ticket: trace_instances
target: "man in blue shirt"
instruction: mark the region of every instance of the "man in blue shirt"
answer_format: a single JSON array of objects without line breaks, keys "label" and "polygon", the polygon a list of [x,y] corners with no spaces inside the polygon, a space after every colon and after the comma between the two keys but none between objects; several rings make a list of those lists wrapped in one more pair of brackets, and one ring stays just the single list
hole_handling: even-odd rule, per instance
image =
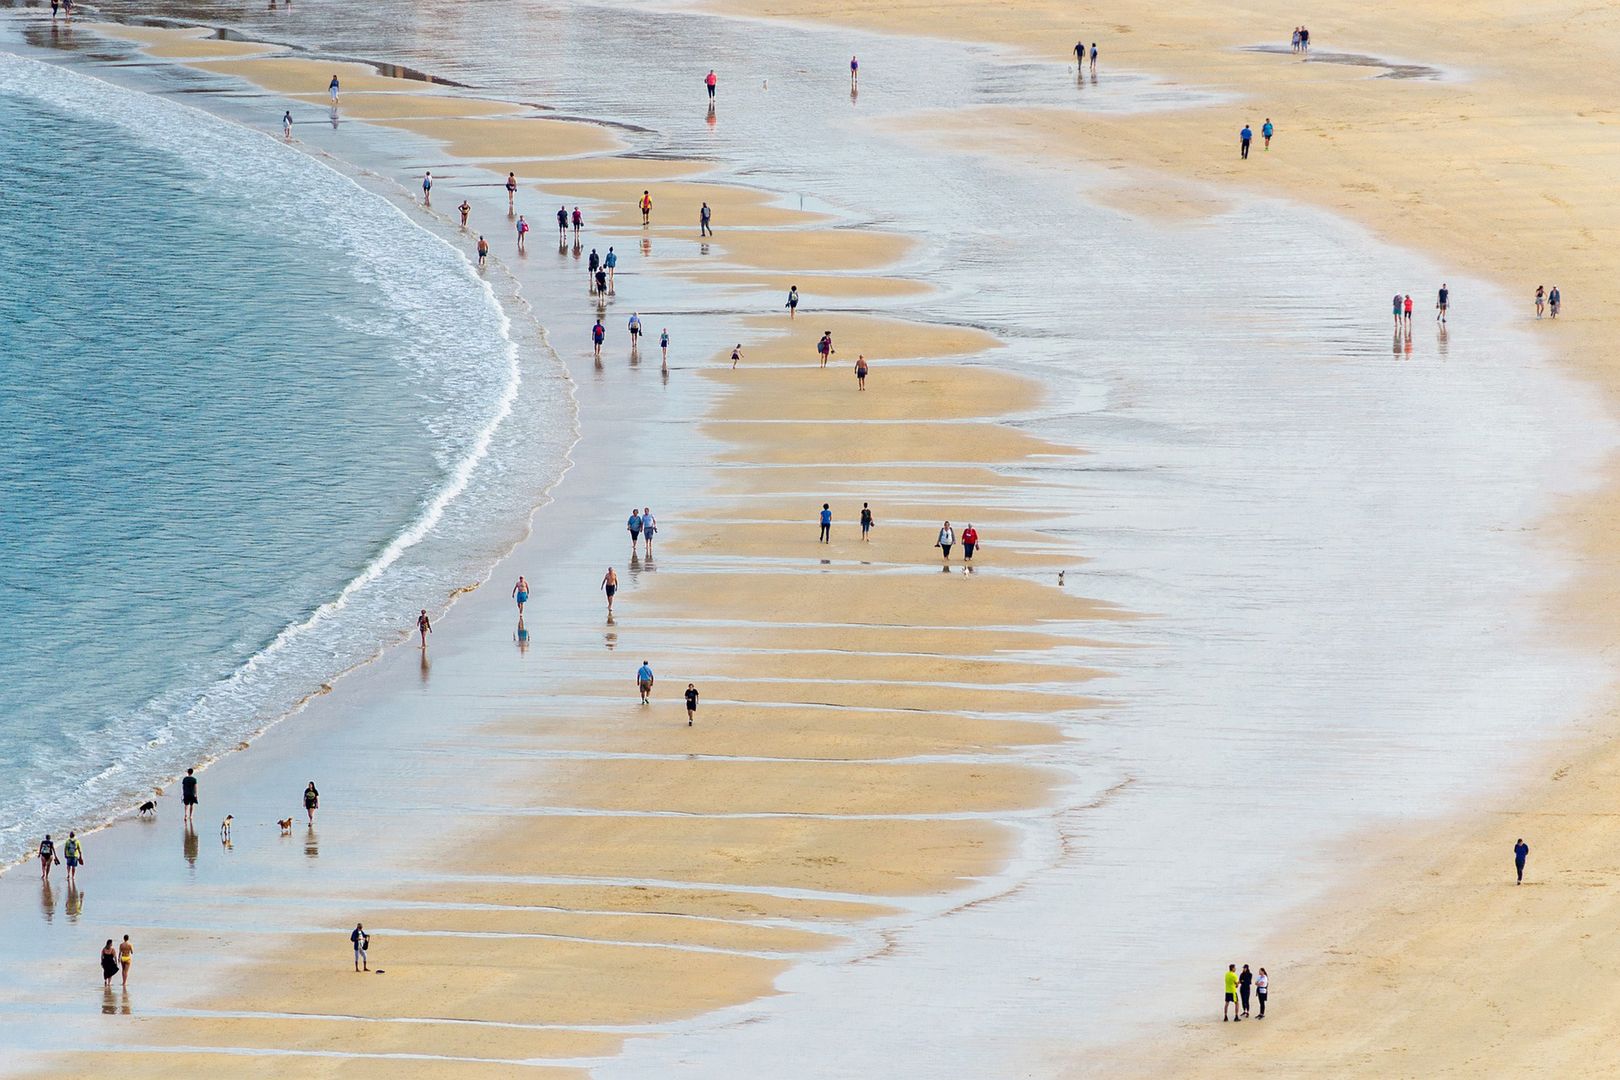
[{"label": "man in blue shirt", "polygon": [[1252,138],[1252,131],[1246,122],[1240,133],[1240,140],[1241,146],[1240,150],[1242,159],[1246,160],[1249,155],[1249,151]]},{"label": "man in blue shirt", "polygon": [[1514,848],[1514,853],[1517,876],[1517,884],[1522,884],[1524,869],[1529,849],[1523,838],[1519,838]]},{"label": "man in blue shirt", "polygon": [[617,257],[613,247],[610,246],[608,251],[602,263],[608,274],[608,284],[610,292],[614,290],[614,283],[617,261]]},{"label": "man in blue shirt", "polygon": [[637,681],[642,704],[648,704],[650,693],[654,683],[654,675],[648,662],[644,660],[637,673]]},{"label": "man in blue shirt", "polygon": [[824,543],[830,543],[830,527],[832,520],[832,516],[829,504],[824,503],[820,513],[820,541]]}]

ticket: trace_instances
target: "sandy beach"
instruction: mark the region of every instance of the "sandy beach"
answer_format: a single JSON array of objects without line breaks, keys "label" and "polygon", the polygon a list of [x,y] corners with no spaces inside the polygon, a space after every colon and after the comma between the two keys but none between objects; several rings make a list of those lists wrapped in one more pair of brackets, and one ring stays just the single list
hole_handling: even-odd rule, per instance
[{"label": "sandy beach", "polygon": [[[920,305],[942,287],[915,270],[930,242],[872,208],[805,204],[802,192],[713,181],[714,160],[633,154],[634,132],[242,41],[107,24],[96,31],[152,57],[324,109],[325,78],[342,72],[344,125],[370,148],[409,138],[401,160],[441,177],[421,222],[467,248],[448,216],[463,197],[542,329],[532,335],[570,370],[580,427],[568,476],[532,521],[533,534],[439,619],[426,651],[401,640],[261,739],[205,770],[205,791],[230,790],[243,839],[220,850],[211,795],[203,845],[187,840],[190,885],[175,885],[150,864],[173,856],[174,792],[160,799],[161,829],[126,820],[90,838],[97,872],[159,902],[127,915],[140,939],[138,1007],[109,993],[99,1012],[131,1016],[106,1037],[63,1036],[18,1060],[36,1075],[217,1075],[450,1077],[632,1075],[667,1049],[688,1075],[725,1075],[735,1060],[695,1057],[706,1038],[745,1040],[815,991],[834,960],[869,973],[967,909],[1016,906],[1031,873],[1093,843],[1078,809],[1115,805],[1133,782],[1102,767],[1128,743],[1117,670],[1161,612],[1087,586],[1093,531],[1073,528],[1074,472],[1094,454],[1061,393],[1011,362],[1015,349],[967,296],[960,323],[923,317]],[[1257,193],[1324,209],[1525,302],[1538,282],[1562,287],[1566,314],[1522,331],[1603,390],[1614,347],[1601,335],[1609,157],[1582,64],[1557,91],[1533,77],[1555,56],[1585,56],[1609,25],[1527,29],[1503,6],[1445,37],[1327,11],[1127,8],[1102,16],[1037,1],[991,10],[955,2],[869,9],[729,0],[733,14],[1001,45],[1016,56],[1059,66],[1079,33],[1101,44],[1101,91],[1114,67],[1221,96],[1220,105],[1110,112],[986,104],[917,116],[905,137],[971,147],[1015,170],[1075,158],[1096,205],[1169,231],[1211,221]],[[1316,842],[1301,895],[1240,945],[1274,980],[1268,1024],[1210,1029],[1230,941],[1201,942],[1150,1034],[1017,1029],[1004,1075],[1094,1076],[1101,1043],[1112,1073],[1199,1076],[1263,1067],[1303,1076],[1584,1074],[1603,1053],[1610,902],[1606,803],[1619,767],[1606,706],[1542,740],[1477,750],[1490,782]],[[1579,570],[1570,580],[1492,582],[1579,652],[1606,652],[1613,494],[1572,478],[1530,541]],[[610,361],[592,363],[583,332],[598,312],[570,241],[551,253],[555,205],[583,206],[589,247],[628,253],[606,322]],[[14,1022],[71,1015],[73,958],[36,936],[16,947],[35,979],[7,1002]],[[323,826],[271,836],[312,762],[323,763]],[[985,932],[975,948],[1043,950],[1080,918],[1056,904],[1015,946]],[[958,549],[944,566],[932,540],[944,520],[985,537],[970,575]],[[533,256],[514,255],[501,177],[519,176]],[[0,878],[0,903],[58,911],[24,867]],[[663,525],[655,549],[635,550],[622,528],[629,505],[651,502]],[[1337,51],[1433,66],[1443,78],[1381,78],[1377,63],[1321,61]],[[1319,59],[1246,49],[1310,23]],[[1238,161],[1235,130],[1270,116],[1279,129],[1271,149]],[[347,926],[373,926],[373,977],[348,972]],[[514,631],[508,580],[522,571],[533,584],[529,612]],[[1154,865],[1137,872],[1184,894],[1197,868]],[[652,705],[637,704],[631,675],[644,657],[658,674]],[[1525,887],[1511,885],[1511,843],[1523,834],[1532,851]],[[680,305],[713,304],[725,328],[693,330]],[[595,586],[609,564],[622,580],[611,619]],[[647,339],[632,353],[623,325],[642,297]],[[1134,510],[1095,478],[1098,515]],[[1194,748],[1205,734],[1190,720],[1161,739]],[[1434,281],[1411,285],[1425,335]],[[679,335],[662,371],[656,337],[667,320]],[[816,542],[816,510],[835,508],[831,543]],[[690,681],[703,692],[693,728],[679,694]],[[700,203],[715,207],[713,240],[696,236]],[[813,346],[829,330],[838,353],[822,370]],[[656,194],[648,229],[633,202],[644,187]],[[789,281],[805,298],[795,320],[781,308]],[[857,512],[869,500],[879,525],[863,539]],[[855,356],[872,362],[867,391],[855,389]],[[1473,318],[1471,296],[1455,294],[1454,320]],[[1386,295],[1366,301],[1381,336]]]}]

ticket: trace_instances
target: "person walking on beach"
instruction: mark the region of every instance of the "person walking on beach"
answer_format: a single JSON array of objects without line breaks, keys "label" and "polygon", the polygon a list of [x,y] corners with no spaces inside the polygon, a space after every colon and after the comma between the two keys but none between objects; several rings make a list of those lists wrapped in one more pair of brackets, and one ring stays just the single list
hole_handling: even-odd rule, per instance
[{"label": "person walking on beach", "polygon": [[941,548],[945,569],[948,569],[948,562],[951,550],[955,542],[954,532],[948,520],[943,523],[936,541],[936,547]]},{"label": "person walking on beach", "polygon": [[460,215],[460,223],[462,228],[465,229],[468,223],[471,207],[468,201],[465,198],[463,202],[458,208]]},{"label": "person walking on beach", "polygon": [[638,313],[633,312],[628,322],[628,330],[631,340],[631,354],[637,354],[639,347],[639,338],[642,333],[642,325]]},{"label": "person walking on beach", "polygon": [[56,850],[56,846],[49,833],[44,838],[38,845],[38,856],[40,861],[42,873],[42,881],[48,881],[51,869],[59,860]]},{"label": "person walking on beach", "polygon": [[123,937],[118,950],[118,961],[121,972],[121,988],[127,989],[127,985],[134,952],[130,937],[126,933]]},{"label": "person walking on beach", "polygon": [[66,882],[70,891],[74,888],[76,879],[76,870],[84,861],[83,848],[74,831],[70,830],[69,836],[63,846],[62,854],[66,862]]},{"label": "person walking on beach", "polygon": [[1090,60],[1089,68],[1090,74],[1095,75],[1097,70],[1098,54],[1098,49],[1097,45],[1094,41],[1091,45],[1089,58]]},{"label": "person walking on beach", "polygon": [[1241,159],[1245,160],[1249,157],[1249,152],[1252,139],[1252,130],[1246,122],[1240,132],[1240,149]]},{"label": "person walking on beach", "polygon": [[596,291],[595,284],[596,276],[601,264],[601,260],[595,248],[591,249],[587,260],[588,272],[588,291],[593,293]]},{"label": "person walking on beach", "polygon": [[1538,285],[1534,300],[1536,317],[1539,319],[1543,317],[1545,302],[1545,291],[1544,286]]},{"label": "person walking on beach", "polygon": [[308,824],[312,826],[315,814],[319,806],[319,793],[312,779],[307,785],[303,793],[303,801],[306,811]]},{"label": "person walking on beach", "polygon": [[1449,304],[1449,289],[1444,281],[1438,291],[1436,308],[1437,310],[1437,321],[1441,323],[1445,323]]},{"label": "person walking on beach", "polygon": [[1561,304],[1561,294],[1559,288],[1555,284],[1550,291],[1548,298],[1550,316],[1555,319],[1559,316]]},{"label": "person walking on beach", "polygon": [[594,349],[594,355],[595,359],[600,360],[602,347],[605,337],[605,329],[599,317],[593,326],[591,333]]},{"label": "person walking on beach", "polygon": [[583,218],[580,210],[577,205],[572,212],[572,223],[575,240],[578,241],[580,232],[583,224]]},{"label": "person walking on beach", "polygon": [[1265,968],[1260,967],[1253,983],[1258,1001],[1259,1011],[1257,1019],[1263,1019],[1266,1014],[1266,1006],[1268,997],[1269,979]]},{"label": "person walking on beach", "polygon": [[1300,45],[1302,53],[1308,52],[1310,44],[1310,33],[1307,27],[1300,26]]},{"label": "person walking on beach", "polygon": [[817,350],[822,368],[826,367],[830,357],[836,350],[833,348],[831,330],[825,332],[817,344]]},{"label": "person walking on beach", "polygon": [[660,344],[663,365],[667,367],[667,353],[669,342],[669,335],[666,327],[661,331]]},{"label": "person walking on beach", "polygon": [[60,4],[60,0],[51,0],[51,7],[53,22],[58,16],[59,8]]},{"label": "person walking on beach", "polygon": [[509,199],[509,215],[515,208],[515,196],[518,185],[515,176],[515,172],[509,171],[505,184]]},{"label": "person walking on beach", "polygon": [[819,514],[819,522],[820,526],[819,541],[823,543],[830,543],[830,529],[832,521],[832,514],[829,504],[824,503]]},{"label": "person walking on beach", "polygon": [[291,136],[292,119],[290,110],[284,112],[282,120],[284,132],[284,139],[290,142]]},{"label": "person walking on beach", "polygon": [[693,683],[689,683],[685,691],[685,698],[688,717],[688,726],[693,726],[699,702],[699,692]]},{"label": "person walking on beach", "polygon": [[1073,51],[1077,60],[1077,74],[1083,78],[1086,56],[1087,55],[1086,44],[1083,38],[1075,45]]},{"label": "person walking on beach", "polygon": [[1300,43],[1301,39],[1300,28],[1296,26],[1292,32],[1291,41],[1291,51],[1296,54],[1300,52]]},{"label": "person walking on beach", "polygon": [[1394,295],[1392,302],[1392,312],[1395,328],[1399,331],[1402,325],[1403,307],[1403,298],[1402,294],[1398,293]]},{"label": "person walking on beach", "polygon": [[556,218],[559,230],[559,248],[566,247],[568,223],[569,219],[567,210],[565,206],[560,206],[556,214]]},{"label": "person walking on beach", "polygon": [[607,570],[599,586],[605,593],[609,618],[612,618],[614,598],[618,588],[618,580],[615,570],[610,566]]},{"label": "person walking on beach", "polygon": [[1408,294],[1404,296],[1403,307],[1405,322],[1405,327],[1408,332],[1410,331],[1414,305],[1413,298]]},{"label": "person walking on beach", "polygon": [[653,540],[658,528],[656,520],[652,514],[649,507],[644,507],[642,513],[642,525],[646,555],[650,558],[653,552]]},{"label": "person walking on beach", "polygon": [[608,274],[605,268],[596,270],[595,279],[595,292],[599,298],[598,302],[599,310],[605,306],[609,290]]},{"label": "person walking on beach", "polygon": [[367,952],[369,945],[369,936],[364,930],[362,923],[357,922],[356,926],[350,935],[354,956],[355,972],[369,971]]},{"label": "person walking on beach", "polygon": [[485,269],[490,248],[486,238],[480,235],[477,245],[477,264],[480,269]]},{"label": "person walking on beach", "polygon": [[335,107],[339,101],[340,84],[338,76],[334,74],[331,79],[329,85],[329,93],[331,102]]},{"label": "person walking on beach", "polygon": [[1248,1017],[1250,1013],[1250,1000],[1253,976],[1248,964],[1243,964],[1239,979],[1239,990],[1243,1017]]},{"label": "person walking on beach", "polygon": [[432,181],[431,170],[425,172],[422,182],[422,186],[424,194],[424,206],[431,206],[431,197]]},{"label": "person walking on beach", "polygon": [[1263,139],[1263,149],[1268,151],[1270,142],[1275,130],[1273,123],[1268,116],[1263,124],[1261,131]]},{"label": "person walking on beach", "polygon": [[643,520],[637,509],[633,507],[626,527],[631,537],[632,554],[635,553],[636,546],[640,539],[644,524]]},{"label": "person walking on beach", "polygon": [[864,391],[866,378],[869,370],[868,365],[864,358],[864,355],[859,355],[855,367],[855,373],[858,385],[858,391]]},{"label": "person walking on beach", "polygon": [[526,235],[530,228],[524,216],[520,215],[516,223],[517,245],[518,254],[526,254]]},{"label": "person walking on beach", "polygon": [[637,672],[636,678],[642,704],[650,704],[649,698],[654,684],[654,675],[649,663],[645,659]]},{"label": "person walking on beach", "polygon": [[[1223,1006],[1223,1022],[1230,1020],[1241,1021],[1242,1017],[1239,1011],[1237,990],[1238,990],[1239,979],[1236,969],[1236,964],[1231,964],[1228,968],[1224,978],[1225,992],[1225,1002]],[[1235,1015],[1228,1016],[1228,1009]]]},{"label": "person walking on beach", "polygon": [[111,978],[119,972],[118,954],[112,938],[108,938],[100,955],[101,968],[104,979],[104,988],[110,990]]},{"label": "person walking on beach", "polygon": [[193,820],[194,812],[198,802],[198,783],[193,769],[188,768],[182,783],[183,823],[189,826]]},{"label": "person walking on beach", "polygon": [[737,343],[731,353],[732,369],[735,370],[742,357],[740,343]]},{"label": "person walking on beach", "polygon": [[713,235],[710,224],[711,220],[711,209],[705,201],[700,208],[700,237]]},{"label": "person walking on beach", "polygon": [[707,90],[708,97],[712,100],[716,97],[717,75],[712,68],[704,80]]},{"label": "person walking on beach", "polygon": [[529,586],[524,575],[520,575],[513,588],[512,593],[517,605],[518,612],[520,616],[524,613],[524,608],[529,596]]},{"label": "person walking on beach", "polygon": [[611,245],[602,263],[608,274],[608,288],[610,292],[614,291],[616,268],[618,259],[614,249]]},{"label": "person walking on beach", "polygon": [[979,542],[977,533],[972,524],[968,523],[961,535],[963,548],[966,572],[972,572],[972,559]]},{"label": "person walking on beach", "polygon": [[864,501],[860,515],[860,522],[861,538],[863,542],[869,542],[869,534],[875,523],[873,515],[868,503]]},{"label": "person walking on beach", "polygon": [[421,609],[417,621],[417,627],[421,640],[421,647],[425,650],[426,642],[426,638],[432,631],[431,624],[427,613],[425,609]]},{"label": "person walking on beach", "polygon": [[650,214],[652,207],[652,203],[649,190],[644,189],[643,195],[639,202],[639,206],[642,217],[642,223],[644,227],[648,225],[650,221]]},{"label": "person walking on beach", "polygon": [[1523,838],[1519,838],[1514,847],[1514,859],[1516,870],[1516,884],[1522,884],[1525,865],[1529,852],[1529,848]]},{"label": "person walking on beach", "polygon": [[796,285],[790,285],[790,290],[787,297],[786,306],[790,314],[790,321],[794,318],[799,301],[799,295]]}]

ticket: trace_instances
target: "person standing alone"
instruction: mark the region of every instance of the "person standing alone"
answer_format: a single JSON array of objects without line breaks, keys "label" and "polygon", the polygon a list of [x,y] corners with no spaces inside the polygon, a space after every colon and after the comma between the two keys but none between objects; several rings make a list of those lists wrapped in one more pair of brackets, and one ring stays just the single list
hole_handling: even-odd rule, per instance
[{"label": "person standing alone", "polygon": [[823,543],[830,543],[830,528],[832,521],[832,514],[829,504],[824,503],[819,515],[820,529],[819,541]]},{"label": "person standing alone", "polygon": [[686,708],[688,713],[688,725],[693,726],[698,705],[700,694],[694,684],[690,683],[685,691]]},{"label": "person standing alone", "polygon": [[700,208],[700,236],[713,236],[711,225],[711,209],[705,201]]},{"label": "person standing alone", "polygon": [[715,71],[711,68],[704,81],[707,88],[708,97],[712,100],[716,97],[717,76]]},{"label": "person standing alone", "polygon": [[182,782],[183,822],[188,825],[192,824],[195,807],[198,801],[198,782],[192,769],[188,768]]},{"label": "person standing alone", "polygon": [[363,924],[358,923],[350,936],[353,947],[355,967],[355,972],[369,971],[367,956],[367,951],[369,947],[369,935],[363,930]]},{"label": "person standing alone", "polygon": [[1514,859],[1516,870],[1516,884],[1522,884],[1524,871],[1529,850],[1528,846],[1523,838],[1519,838],[1514,847]]}]

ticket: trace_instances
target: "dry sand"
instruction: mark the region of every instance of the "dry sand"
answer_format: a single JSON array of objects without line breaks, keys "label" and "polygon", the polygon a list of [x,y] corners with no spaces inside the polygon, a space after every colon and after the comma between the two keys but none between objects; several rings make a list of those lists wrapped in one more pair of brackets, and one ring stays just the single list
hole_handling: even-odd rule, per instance
[{"label": "dry sand", "polygon": [[[1114,184],[1100,195],[1108,204],[1170,222],[1218,211],[1207,188],[1278,193],[1350,216],[1393,242],[1423,249],[1460,272],[1493,278],[1531,314],[1535,286],[1561,286],[1565,316],[1535,328],[1569,365],[1612,394],[1620,355],[1607,306],[1620,265],[1611,237],[1620,223],[1613,187],[1620,165],[1609,83],[1620,10],[1564,2],[1528,8],[1495,0],[1406,19],[1380,10],[1317,2],[1169,7],[1132,0],[1102,10],[1049,0],[990,6],[954,0],[853,7],[828,1],[728,0],[730,10],[1012,45],[1062,64],[1077,37],[1100,41],[1101,76],[1126,68],[1237,96],[1221,106],[1115,117],[1090,112],[983,109],[935,119],[937,129],[1013,156],[1079,158],[1152,184]],[[1343,902],[1303,914],[1272,943],[1273,1013],[1265,1023],[1213,1029],[1222,969],[1188,973],[1211,988],[1209,1013],[1174,1036],[1110,1053],[1111,1072],[1135,1060],[1143,1076],[1228,1076],[1249,1072],[1312,1077],[1609,1075],[1620,988],[1611,958],[1619,949],[1613,805],[1620,796],[1620,751],[1612,708],[1591,719],[1590,745],[1546,766],[1534,780],[1498,786],[1454,820],[1348,848]],[[1554,605],[1556,624],[1608,651],[1617,637],[1620,505],[1612,475],[1600,494],[1575,501],[1542,531],[1576,549],[1582,580]],[[1241,51],[1255,42],[1285,45],[1292,26],[1308,24],[1316,46],[1448,67],[1466,76],[1445,82],[1380,78],[1380,70]],[[1272,148],[1238,160],[1236,129],[1270,117],[1278,128]],[[1523,834],[1532,846],[1530,884],[1511,886],[1511,844]],[[1073,1077],[1096,1075],[1094,1062],[1076,1059]],[[1208,185],[1188,198],[1181,177]]]}]

